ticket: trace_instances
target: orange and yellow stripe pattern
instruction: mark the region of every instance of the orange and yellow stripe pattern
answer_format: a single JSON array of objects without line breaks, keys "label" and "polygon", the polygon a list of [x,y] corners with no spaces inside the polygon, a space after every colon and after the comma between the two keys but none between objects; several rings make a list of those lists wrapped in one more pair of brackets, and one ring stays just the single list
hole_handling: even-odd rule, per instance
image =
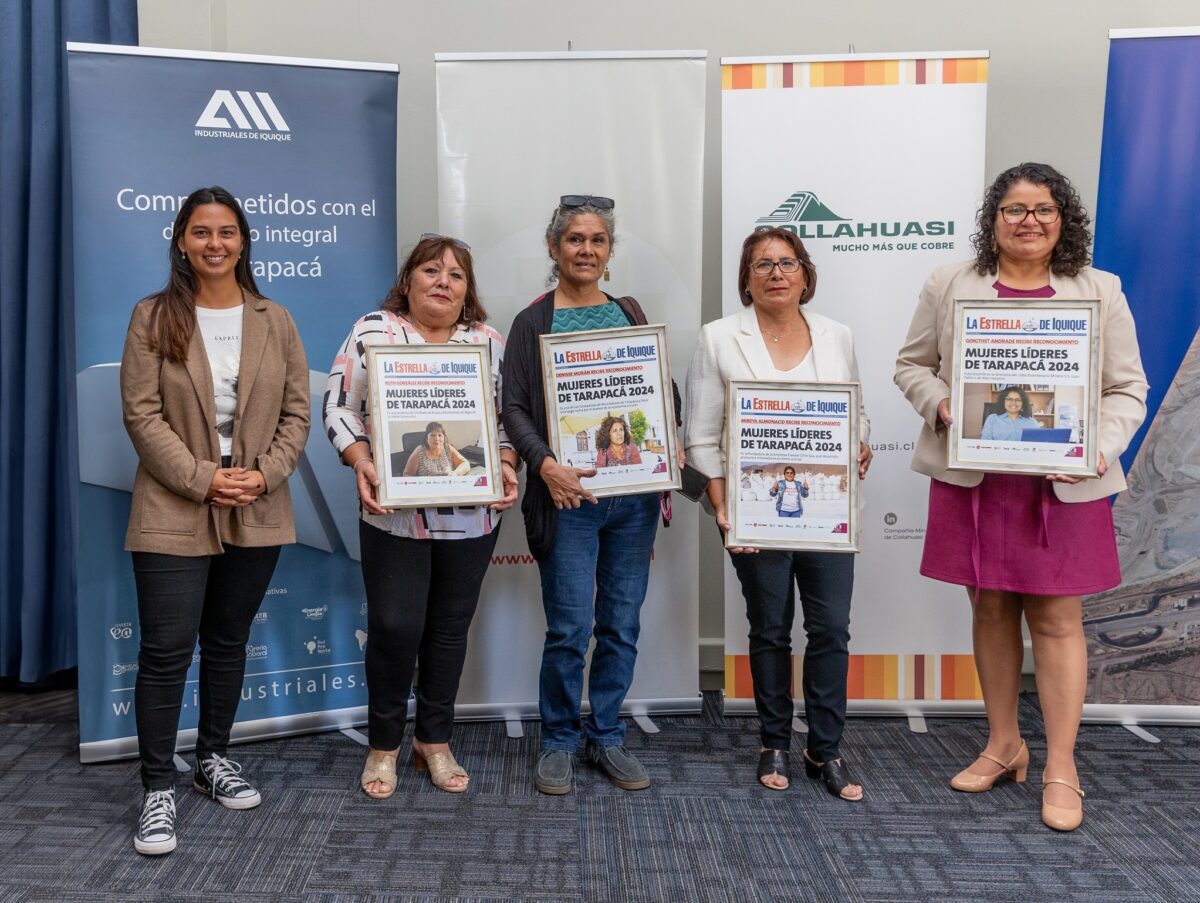
[{"label": "orange and yellow stripe pattern", "polygon": [[722,90],[888,86],[951,84],[987,84],[988,58],[976,58],[869,60],[836,60],[824,62],[747,63],[722,66]]},{"label": "orange and yellow stripe pattern", "polygon": [[[849,657],[847,698],[851,700],[982,700],[982,695],[972,655],[876,655],[853,655]],[[753,685],[748,654],[725,656],[725,691],[727,699],[753,699]],[[794,656],[791,691],[794,696],[801,685],[803,656]]]}]

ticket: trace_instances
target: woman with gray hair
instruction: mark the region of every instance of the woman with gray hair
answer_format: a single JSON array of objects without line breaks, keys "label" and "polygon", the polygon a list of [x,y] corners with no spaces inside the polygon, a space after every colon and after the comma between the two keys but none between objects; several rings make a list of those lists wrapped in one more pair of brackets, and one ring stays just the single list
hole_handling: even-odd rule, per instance
[{"label": "woman with gray hair", "polygon": [[[539,340],[543,334],[629,326],[647,321],[633,297],[613,298],[599,288],[614,246],[613,199],[586,195],[564,195],[545,230],[554,287],[515,317],[503,369],[504,395],[502,422],[517,452],[529,465],[526,496],[522,504],[529,546],[539,565],[547,627],[540,675],[539,704],[542,723],[542,750],[535,768],[535,787],[545,794],[566,794],[572,786],[574,756],[581,738],[586,738],[587,758],[621,789],[638,790],[651,784],[644,766],[624,747],[625,727],[618,715],[633,677],[641,607],[647,590],[649,566],[660,509],[658,494],[649,493],[596,499],[579,481],[597,471],[560,464],[549,446]],[[590,715],[581,723],[581,701],[586,651],[593,633],[596,638],[589,680]]]}]

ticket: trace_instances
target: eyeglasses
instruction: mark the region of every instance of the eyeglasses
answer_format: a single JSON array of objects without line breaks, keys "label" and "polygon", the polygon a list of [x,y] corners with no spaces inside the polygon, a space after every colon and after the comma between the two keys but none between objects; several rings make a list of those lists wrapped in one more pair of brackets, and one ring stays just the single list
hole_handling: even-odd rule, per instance
[{"label": "eyeglasses", "polygon": [[579,195],[565,195],[560,197],[560,206],[567,208],[577,208],[586,206],[590,206],[597,209],[610,210],[615,207],[615,203],[613,199],[601,196]]},{"label": "eyeglasses", "polygon": [[777,266],[782,274],[793,274],[801,270],[801,261],[795,258],[782,258],[777,261],[762,259],[756,261],[750,265],[750,269],[757,275],[764,276],[769,276]]},{"label": "eyeglasses", "polygon": [[443,240],[447,241],[459,249],[470,252],[471,248],[469,244],[459,239],[435,233],[423,233],[420,238],[421,241],[432,240]]},{"label": "eyeglasses", "polygon": [[1060,213],[1060,208],[1055,205],[1044,204],[1031,208],[1020,205],[1011,205],[999,209],[1006,224],[1015,225],[1023,223],[1029,214],[1033,214],[1036,222],[1043,224],[1049,224],[1058,220]]}]

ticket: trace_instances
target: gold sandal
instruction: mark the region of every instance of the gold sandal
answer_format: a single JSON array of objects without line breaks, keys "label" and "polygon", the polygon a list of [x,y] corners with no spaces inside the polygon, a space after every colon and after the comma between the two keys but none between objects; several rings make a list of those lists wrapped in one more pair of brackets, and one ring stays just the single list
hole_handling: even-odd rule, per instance
[{"label": "gold sandal", "polygon": [[[365,794],[372,798],[381,800],[389,798],[395,791],[397,784],[396,764],[399,750],[389,752],[371,749],[368,754],[360,780],[360,784]],[[378,782],[385,786],[383,790],[372,791],[368,789],[368,785],[373,782]]]},{"label": "gold sandal", "polygon": [[[427,756],[421,754],[414,748],[413,752],[414,760],[414,765],[417,770],[429,770],[430,779],[434,786],[446,792],[457,793],[466,791],[469,781],[469,776],[449,751],[440,751],[432,753]],[[449,786],[448,781],[455,776],[465,779],[460,786]]]}]

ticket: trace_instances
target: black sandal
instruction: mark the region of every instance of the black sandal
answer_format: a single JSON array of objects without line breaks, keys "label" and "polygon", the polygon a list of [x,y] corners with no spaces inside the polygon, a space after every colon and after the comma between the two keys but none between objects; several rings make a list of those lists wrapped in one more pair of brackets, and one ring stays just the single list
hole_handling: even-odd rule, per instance
[{"label": "black sandal", "polygon": [[817,762],[811,758],[806,749],[804,755],[806,776],[812,779],[821,779],[826,789],[832,796],[847,801],[854,802],[861,801],[862,797],[850,798],[844,796],[843,791],[852,784],[861,786],[850,773],[844,761],[841,757],[822,763]]},{"label": "black sandal", "polygon": [[[778,791],[786,790],[790,783],[789,753],[784,750],[765,749],[760,752],[757,770],[757,777],[760,784],[768,789]],[[782,777],[789,782],[783,787],[777,787],[764,783],[762,779],[774,774]]]}]

